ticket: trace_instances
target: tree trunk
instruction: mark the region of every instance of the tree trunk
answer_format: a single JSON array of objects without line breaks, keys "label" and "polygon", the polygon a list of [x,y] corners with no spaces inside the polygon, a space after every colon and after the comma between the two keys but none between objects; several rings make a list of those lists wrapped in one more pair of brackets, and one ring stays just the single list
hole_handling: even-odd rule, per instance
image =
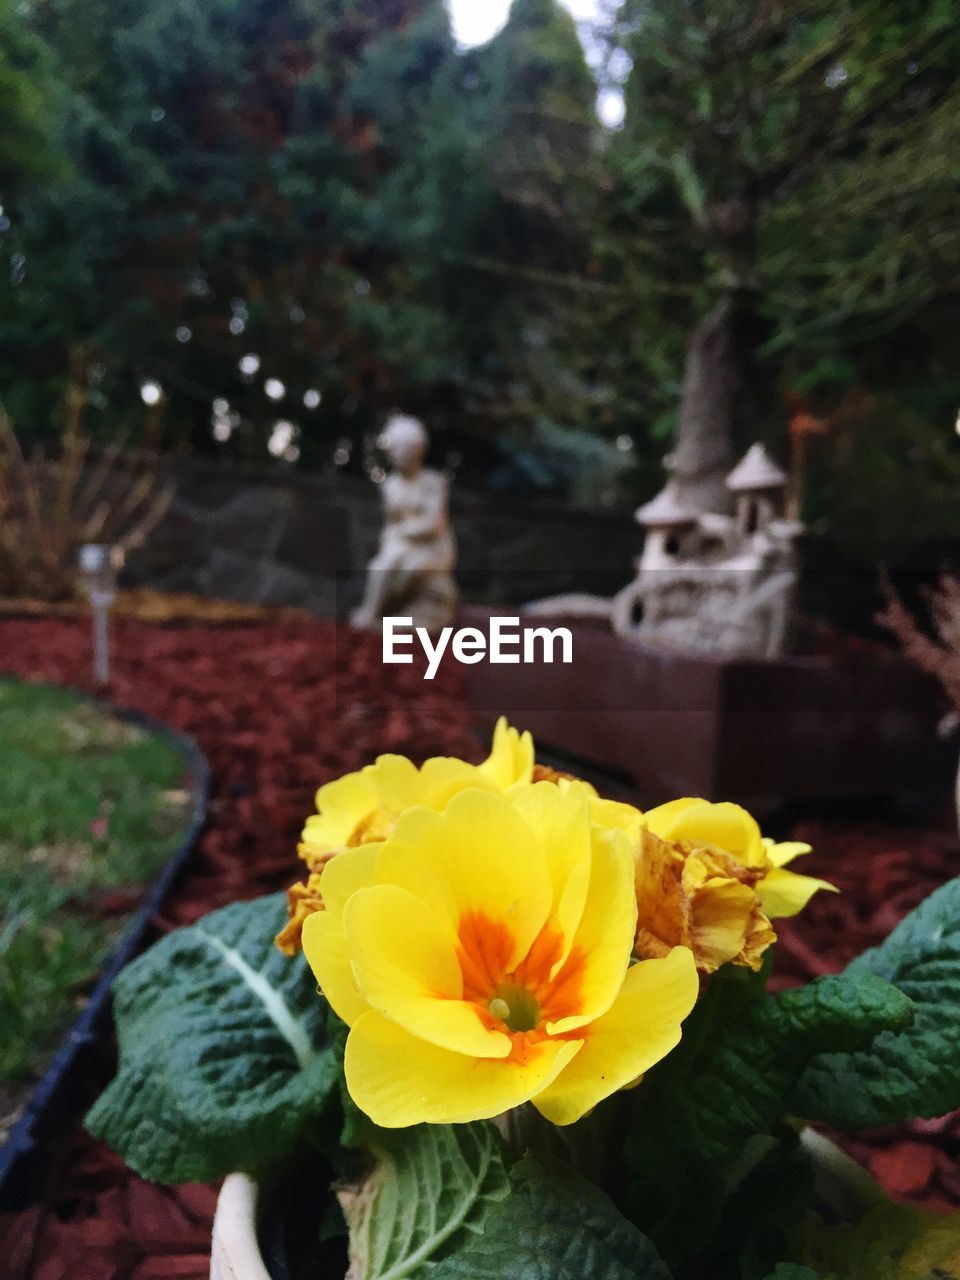
[{"label": "tree trunk", "polygon": [[735,396],[739,383],[732,327],[732,303],[725,301],[714,308],[698,325],[692,334],[687,353],[675,446],[664,462],[670,476],[669,485],[681,506],[698,512],[725,511],[730,507],[730,496],[723,482],[734,463],[732,434]]}]

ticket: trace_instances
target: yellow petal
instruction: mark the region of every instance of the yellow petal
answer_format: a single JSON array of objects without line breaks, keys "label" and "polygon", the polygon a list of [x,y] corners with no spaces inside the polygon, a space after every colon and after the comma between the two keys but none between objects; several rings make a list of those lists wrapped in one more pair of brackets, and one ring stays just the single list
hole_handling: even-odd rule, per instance
[{"label": "yellow petal", "polygon": [[509,970],[526,954],[545,921],[552,902],[552,885],[540,842],[510,803],[499,794],[472,789],[455,796],[443,814],[416,808],[401,817],[393,837],[381,846],[377,880],[406,888],[427,905],[457,934],[462,917],[472,916],[503,924],[514,942],[507,957]]},{"label": "yellow petal", "polygon": [[756,887],[764,913],[771,918],[782,918],[794,916],[801,911],[819,889],[838,893],[836,887],[823,880],[798,874],[783,868],[774,868]]},{"label": "yellow petal", "polygon": [[607,1011],[620,990],[634,943],[637,919],[637,905],[634,887],[634,860],[629,840],[621,830],[604,831],[593,828],[591,878],[582,917],[568,958],[553,980],[557,993],[543,1008],[549,1018],[550,1005],[575,1006],[578,1012],[554,1017],[545,1024],[549,1034],[556,1034],[578,1028]]},{"label": "yellow petal", "polygon": [[694,1007],[699,987],[693,956],[687,948],[677,947],[665,958],[641,961],[630,968],[617,999],[607,1013],[583,1030],[584,1047],[550,1085],[533,1099],[534,1105],[550,1121],[561,1126],[575,1122],[610,1094],[626,1086],[668,1054],[681,1039],[681,1023]]},{"label": "yellow petal", "polygon": [[415,802],[431,809],[441,810],[445,808],[454,795],[470,787],[492,790],[497,790],[495,783],[478,767],[453,757],[434,757],[424,762],[420,772],[419,799]]},{"label": "yellow petal", "polygon": [[355,979],[368,1004],[420,1038],[459,1053],[502,1058],[511,1053],[510,1037],[485,1025],[476,1006],[463,1000],[463,981],[455,950],[455,937],[422,902],[406,890],[392,885],[378,885],[353,893],[343,915]]},{"label": "yellow petal", "polygon": [[540,841],[553,885],[553,915],[567,943],[556,967],[565,959],[582,916],[589,886],[592,856],[588,792],[575,788],[564,790],[549,782],[540,782],[516,794],[514,802],[516,808]]},{"label": "yellow petal", "polygon": [[319,852],[344,845],[357,826],[377,805],[377,795],[370,766],[360,771],[349,774],[320,788],[316,796],[317,813],[307,819],[302,836],[302,844]]},{"label": "yellow petal", "polygon": [[350,1033],[345,1052],[345,1074],[348,1091],[358,1107],[380,1127],[397,1128],[422,1123],[460,1123],[493,1117],[528,1100],[549,1084],[579,1052],[582,1041],[544,1041],[528,1047],[519,1060],[473,1058],[424,1042],[374,1011],[357,1020]]},{"label": "yellow petal", "polygon": [[607,828],[616,828],[622,830],[634,841],[638,840],[643,817],[640,810],[628,804],[596,796],[592,798],[590,806],[591,812],[591,819],[596,825]]},{"label": "yellow petal", "polygon": [[342,917],[326,910],[311,915],[304,921],[302,937],[303,951],[321,990],[334,1012],[350,1026],[370,1009],[358,989],[353,975]]},{"label": "yellow petal", "polygon": [[328,912],[339,915],[351,895],[359,889],[374,883],[380,848],[380,844],[368,844],[342,851],[325,864],[320,877],[320,892]]},{"label": "yellow petal", "polygon": [[763,842],[769,864],[774,867],[781,867],[786,865],[798,856],[806,855],[812,851],[810,845],[802,842],[783,842],[777,843],[765,837]]},{"label": "yellow petal", "polygon": [[378,757],[371,769],[371,777],[376,789],[377,803],[386,810],[397,814],[422,800],[422,783],[420,772],[410,760],[400,755],[385,754]]},{"label": "yellow petal", "polygon": [[491,753],[479,768],[504,792],[516,784],[526,784],[531,781],[534,762],[534,745],[530,732],[521,733],[509,725],[505,717],[500,716],[494,730]]},{"label": "yellow petal", "polygon": [[741,806],[727,802],[715,803],[693,798],[682,798],[645,812],[643,816],[644,825],[663,840],[683,842],[692,846],[713,846],[726,851],[748,866],[764,866],[767,860],[759,827],[754,818]]}]

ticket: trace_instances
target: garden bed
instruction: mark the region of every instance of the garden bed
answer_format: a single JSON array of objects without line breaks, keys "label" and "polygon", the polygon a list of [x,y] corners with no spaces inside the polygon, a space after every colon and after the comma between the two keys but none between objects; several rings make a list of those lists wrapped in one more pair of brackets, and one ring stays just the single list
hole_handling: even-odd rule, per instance
[{"label": "garden bed", "polygon": [[[158,627],[121,619],[115,630],[115,697],[193,734],[211,762],[213,782],[209,821],[191,861],[162,910],[165,925],[188,924],[215,906],[282,887],[292,878],[295,838],[318,785],[389,750],[417,757],[443,752],[478,758],[482,750],[471,734],[468,704],[461,682],[448,672],[426,686],[414,667],[382,667],[377,639],[317,623],[284,621],[257,627]],[[199,1280],[207,1274],[215,1190],[194,1185],[172,1189],[145,1183],[77,1126],[64,1134],[43,1198],[28,1213],[0,1222],[0,1246],[12,1280],[59,1280],[80,1274],[87,1280]],[[783,984],[842,967],[851,955],[885,936],[892,924],[934,887],[960,871],[957,837],[939,831],[890,825],[866,816],[829,817],[819,814],[804,820],[795,831],[818,849],[804,869],[834,879],[844,893],[818,896],[801,918],[783,925],[777,963]],[[929,1205],[960,1204],[960,1187],[953,1187],[960,1132],[956,1117],[858,1138],[856,1152],[890,1190]],[[0,620],[0,665],[24,674],[72,684],[84,680],[90,657],[86,622]],[[96,1068],[102,1083],[113,1073],[112,1050],[104,1041]]]}]

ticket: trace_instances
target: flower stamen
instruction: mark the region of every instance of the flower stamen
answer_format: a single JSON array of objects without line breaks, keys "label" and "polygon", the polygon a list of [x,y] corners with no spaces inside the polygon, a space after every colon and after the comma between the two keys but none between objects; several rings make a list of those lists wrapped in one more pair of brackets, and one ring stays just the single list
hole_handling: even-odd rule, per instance
[{"label": "flower stamen", "polygon": [[524,987],[510,984],[502,984],[488,1003],[488,1009],[493,1016],[505,1024],[510,1031],[515,1032],[533,1031],[539,1026],[541,1015],[539,1003],[533,993]]}]

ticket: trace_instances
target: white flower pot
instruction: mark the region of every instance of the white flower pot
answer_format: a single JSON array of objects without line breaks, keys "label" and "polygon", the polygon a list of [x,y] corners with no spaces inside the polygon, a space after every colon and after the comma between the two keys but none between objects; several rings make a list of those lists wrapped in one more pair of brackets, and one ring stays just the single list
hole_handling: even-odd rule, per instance
[{"label": "white flower pot", "polygon": [[259,1245],[257,1229],[258,1188],[256,1183],[244,1173],[233,1173],[226,1178],[219,1195],[213,1229],[210,1280],[271,1280],[264,1264]]}]

